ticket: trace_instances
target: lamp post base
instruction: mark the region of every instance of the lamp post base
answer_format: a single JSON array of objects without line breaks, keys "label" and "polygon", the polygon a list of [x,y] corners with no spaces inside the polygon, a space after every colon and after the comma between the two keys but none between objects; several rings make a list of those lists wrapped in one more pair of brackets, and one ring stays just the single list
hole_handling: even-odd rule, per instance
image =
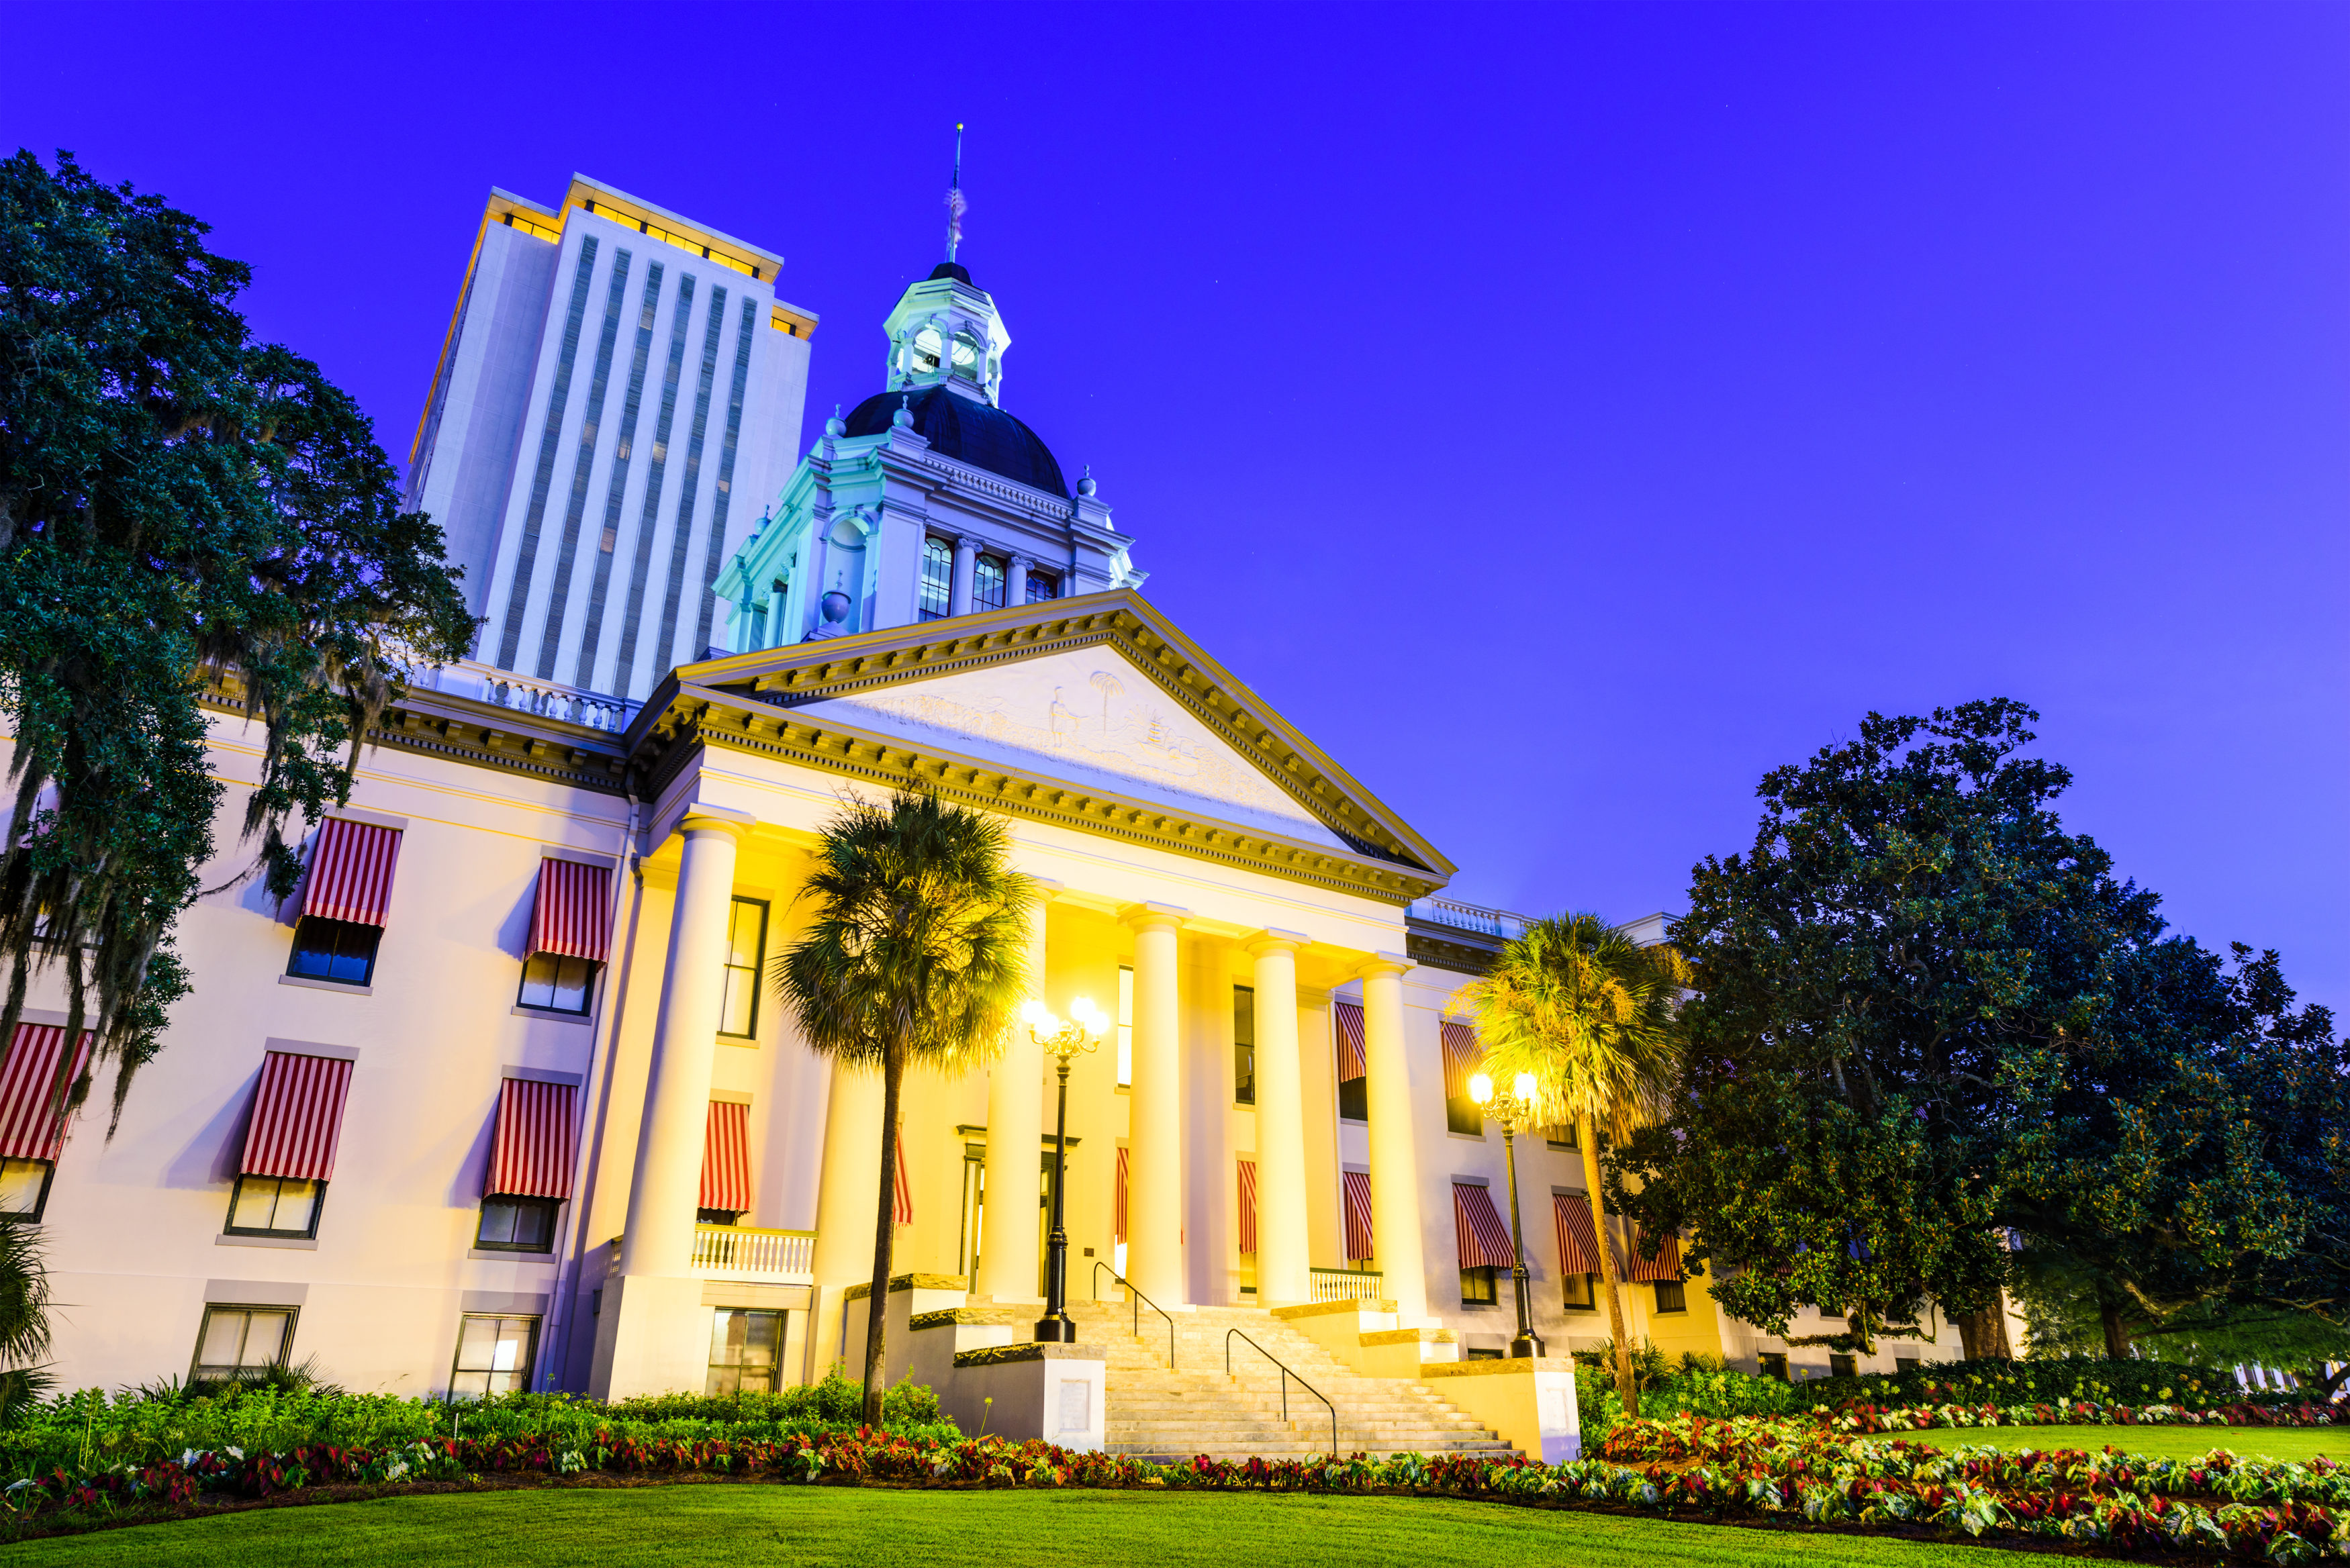
[{"label": "lamp post base", "polygon": [[1508,1352],[1510,1358],[1539,1358],[1545,1354],[1544,1344],[1541,1337],[1528,1329],[1511,1340]]},{"label": "lamp post base", "polygon": [[1072,1320],[1062,1314],[1051,1314],[1035,1324],[1035,1339],[1036,1343],[1055,1343],[1075,1344],[1077,1339],[1076,1327]]}]

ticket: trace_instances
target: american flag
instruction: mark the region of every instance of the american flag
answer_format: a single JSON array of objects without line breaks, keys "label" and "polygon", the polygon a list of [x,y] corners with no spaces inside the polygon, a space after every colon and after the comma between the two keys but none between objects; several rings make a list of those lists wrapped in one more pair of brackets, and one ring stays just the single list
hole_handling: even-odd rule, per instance
[{"label": "american flag", "polygon": [[962,192],[957,187],[951,190],[946,199],[949,219],[947,236],[950,259],[953,256],[962,236],[962,218],[968,207]]}]

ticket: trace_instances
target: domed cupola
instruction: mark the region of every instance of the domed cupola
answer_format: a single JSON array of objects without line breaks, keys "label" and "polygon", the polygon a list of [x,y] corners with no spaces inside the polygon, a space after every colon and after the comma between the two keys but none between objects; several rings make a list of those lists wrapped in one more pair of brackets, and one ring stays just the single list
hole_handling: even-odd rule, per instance
[{"label": "domed cupola", "polygon": [[909,414],[911,428],[927,441],[934,452],[1064,499],[1071,494],[1056,460],[1043,441],[1021,421],[993,404],[957,395],[951,387],[935,384],[878,394],[862,401],[847,416],[845,435],[849,438],[885,434],[901,410]]}]

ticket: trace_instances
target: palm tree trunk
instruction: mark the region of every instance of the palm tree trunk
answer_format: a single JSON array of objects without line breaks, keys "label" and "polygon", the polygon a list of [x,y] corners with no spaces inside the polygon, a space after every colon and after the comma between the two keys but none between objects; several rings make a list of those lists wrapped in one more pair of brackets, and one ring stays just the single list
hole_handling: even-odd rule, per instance
[{"label": "palm tree trunk", "polygon": [[878,1428],[882,1421],[886,1379],[885,1362],[887,1301],[894,1245],[895,1178],[899,1111],[903,1068],[903,1054],[893,1046],[883,1053],[884,1098],[874,1266],[868,1306],[868,1327],[863,1381],[863,1421]]},{"label": "palm tree trunk", "polygon": [[1596,1126],[1590,1117],[1582,1117],[1577,1122],[1578,1139],[1596,1234],[1616,1359],[1616,1376],[1619,1398],[1627,1420],[1638,1416],[1628,1342],[1614,1255],[1608,1233],[1607,1216],[1602,1199]]}]

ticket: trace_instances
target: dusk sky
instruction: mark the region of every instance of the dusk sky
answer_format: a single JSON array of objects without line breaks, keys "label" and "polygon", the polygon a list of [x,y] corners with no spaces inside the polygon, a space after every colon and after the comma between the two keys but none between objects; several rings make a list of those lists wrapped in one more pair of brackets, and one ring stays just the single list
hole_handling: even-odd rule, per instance
[{"label": "dusk sky", "polygon": [[490,186],[554,203],[576,170],[785,255],[781,296],[819,315],[806,428],[881,386],[884,315],[940,255],[953,121],[967,121],[965,263],[1011,328],[1004,399],[1075,473],[1089,464],[1159,607],[1458,863],[1457,897],[1525,911],[1679,909],[1693,861],[1750,843],[1760,774],[1853,734],[1859,717],[2010,694],[2042,711],[2041,750],[2076,774],[2063,809],[2199,940],[2278,947],[2303,995],[2350,1012],[2350,8],[2335,5],[1017,7],[1014,5],[9,7],[4,146],[67,151],[213,223],[213,245],[255,265],[249,317],[354,390],[403,463]]}]

